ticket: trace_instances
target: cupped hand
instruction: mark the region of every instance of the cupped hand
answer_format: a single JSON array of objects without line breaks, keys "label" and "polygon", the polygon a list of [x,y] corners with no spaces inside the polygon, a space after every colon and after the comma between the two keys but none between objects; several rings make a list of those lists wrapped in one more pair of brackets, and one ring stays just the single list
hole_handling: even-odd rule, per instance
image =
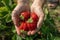
[{"label": "cupped hand", "polygon": [[[43,4],[44,4],[44,0],[34,0],[33,4],[31,6],[31,12],[35,12],[36,14],[39,18],[37,25],[37,28],[34,30],[30,31],[29,30],[27,34],[29,35],[33,35],[37,32],[38,32],[40,28],[43,21],[44,15],[42,8]],[[40,27],[39,28],[39,26],[40,26]]]},{"label": "cupped hand", "polygon": [[20,18],[19,17],[21,12],[26,11],[30,11],[30,9],[29,4],[28,4],[25,2],[22,1],[18,4],[17,5],[12,12],[12,20],[16,29],[18,35],[20,35],[19,25],[20,21]]}]

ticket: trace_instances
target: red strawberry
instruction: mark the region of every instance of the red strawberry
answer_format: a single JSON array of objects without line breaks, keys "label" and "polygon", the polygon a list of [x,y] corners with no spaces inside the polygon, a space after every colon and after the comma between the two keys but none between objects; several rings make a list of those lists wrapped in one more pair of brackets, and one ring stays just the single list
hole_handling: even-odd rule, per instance
[{"label": "red strawberry", "polygon": [[21,20],[26,20],[30,17],[30,13],[27,11],[23,12],[22,12],[20,16]]},{"label": "red strawberry", "polygon": [[23,30],[23,24],[25,23],[21,23],[19,27],[19,30]]},{"label": "red strawberry", "polygon": [[31,27],[33,27],[32,31],[33,29],[34,31],[37,27],[37,24],[35,23],[31,23]]},{"label": "red strawberry", "polygon": [[31,17],[35,23],[36,22],[38,21],[38,17],[35,13],[31,13]]},{"label": "red strawberry", "polygon": [[24,23],[24,28],[23,26],[24,31],[28,31],[27,23]]},{"label": "red strawberry", "polygon": [[27,22],[27,26],[29,30],[35,30],[37,26],[38,25],[34,22],[30,23]]},{"label": "red strawberry", "polygon": [[[19,28],[20,30],[29,31],[29,30],[35,30],[37,27],[38,16],[35,13],[31,13],[31,16],[30,13],[26,12],[21,13],[22,16],[19,17],[25,17],[23,18],[25,21],[21,21],[21,24]],[[26,20],[27,20],[27,23]],[[30,18],[29,17],[30,17]],[[28,18],[29,18],[29,19]],[[28,19],[28,20],[27,19]]]},{"label": "red strawberry", "polygon": [[25,23],[22,22],[19,27],[19,30],[23,30],[23,24]]},{"label": "red strawberry", "polygon": [[35,30],[37,27],[38,17],[35,13],[31,13],[31,17],[29,18],[27,22],[27,27],[28,25],[29,30]]},{"label": "red strawberry", "polygon": [[28,23],[27,22],[27,26],[30,31],[30,24]]},{"label": "red strawberry", "polygon": [[28,28],[26,23],[24,22],[22,22],[19,28],[19,30],[29,31],[28,30]]}]

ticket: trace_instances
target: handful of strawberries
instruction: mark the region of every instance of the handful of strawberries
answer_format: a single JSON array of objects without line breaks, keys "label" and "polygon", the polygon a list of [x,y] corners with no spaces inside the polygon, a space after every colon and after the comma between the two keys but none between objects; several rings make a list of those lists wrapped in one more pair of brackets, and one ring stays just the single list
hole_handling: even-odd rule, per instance
[{"label": "handful of strawberries", "polygon": [[22,12],[20,16],[21,22],[19,28],[20,32],[21,30],[28,31],[35,30],[37,27],[37,23],[39,18],[38,17],[35,13],[30,13],[26,11],[24,12]]}]

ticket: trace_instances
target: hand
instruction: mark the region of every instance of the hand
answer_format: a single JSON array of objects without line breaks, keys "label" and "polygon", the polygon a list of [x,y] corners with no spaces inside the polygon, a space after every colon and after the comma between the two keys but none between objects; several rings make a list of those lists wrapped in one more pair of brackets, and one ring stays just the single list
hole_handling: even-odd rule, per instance
[{"label": "hand", "polygon": [[25,2],[28,0],[24,1],[26,0],[20,0],[22,1],[18,0],[18,3],[14,10],[12,12],[12,20],[14,24],[18,35],[20,35],[20,32],[18,28],[19,27],[20,19],[19,17],[21,12],[25,11],[29,11],[30,9],[29,10],[29,6],[28,2]]},{"label": "hand", "polygon": [[45,0],[34,0],[34,1],[31,7],[31,12],[35,12],[39,18],[37,25],[37,29],[36,30],[28,31],[27,35],[28,34],[29,35],[33,35],[37,32],[38,32],[41,26],[43,21],[44,15],[42,8],[44,1]]}]

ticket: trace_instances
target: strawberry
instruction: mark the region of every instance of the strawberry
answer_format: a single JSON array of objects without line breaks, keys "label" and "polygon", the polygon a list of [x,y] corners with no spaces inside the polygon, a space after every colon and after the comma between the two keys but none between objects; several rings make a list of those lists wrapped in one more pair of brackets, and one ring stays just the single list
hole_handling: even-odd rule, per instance
[{"label": "strawberry", "polygon": [[[19,28],[21,30],[27,31],[31,30],[35,30],[37,27],[38,16],[34,13],[31,13],[31,16],[30,13],[26,12],[22,12],[20,17],[24,17],[22,18],[26,21],[21,21],[21,24]],[[29,19],[29,17],[30,17],[30,18]]]},{"label": "strawberry", "polygon": [[32,18],[30,18],[29,20],[28,18],[27,25],[29,30],[33,30],[36,29],[37,25],[37,22],[34,22]]},{"label": "strawberry", "polygon": [[28,29],[31,30],[35,30],[37,26],[36,25],[35,23],[27,23]]},{"label": "strawberry", "polygon": [[38,17],[35,13],[31,13],[31,15],[27,22],[27,27],[28,25],[29,30],[35,30],[37,27]]},{"label": "strawberry", "polygon": [[24,28],[23,26],[24,31],[28,31],[27,23],[24,23]]},{"label": "strawberry", "polygon": [[28,31],[28,28],[26,23],[24,22],[23,21],[19,27],[19,31],[20,30]]},{"label": "strawberry", "polygon": [[22,12],[20,16],[21,20],[26,20],[30,17],[30,13],[27,11],[23,12]]},{"label": "strawberry", "polygon": [[38,17],[35,13],[31,13],[31,17],[35,23],[36,22],[38,21]]},{"label": "strawberry", "polygon": [[23,24],[25,23],[22,22],[19,27],[19,30],[23,30]]}]

